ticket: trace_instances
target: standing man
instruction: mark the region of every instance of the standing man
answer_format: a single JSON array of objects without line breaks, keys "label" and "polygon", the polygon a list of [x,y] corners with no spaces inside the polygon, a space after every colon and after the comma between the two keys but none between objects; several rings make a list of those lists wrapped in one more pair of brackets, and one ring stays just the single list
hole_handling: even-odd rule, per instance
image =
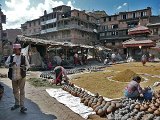
[{"label": "standing man", "polygon": [[147,61],[147,58],[145,54],[143,54],[141,60],[141,61],[143,65],[144,67]]},{"label": "standing man", "polygon": [[9,68],[8,74],[8,78],[12,80],[12,84],[13,92],[15,99],[15,104],[12,108],[11,106],[11,110],[14,110],[20,107],[21,107],[20,111],[23,112],[27,111],[27,109],[24,105],[25,93],[24,87],[25,88],[26,72],[27,70],[30,66],[28,61],[26,57],[21,54],[21,45],[19,44],[13,44],[13,50],[14,54],[8,57],[5,63]]},{"label": "standing man", "polygon": [[79,62],[79,57],[77,51],[74,55],[74,64],[76,67]]}]

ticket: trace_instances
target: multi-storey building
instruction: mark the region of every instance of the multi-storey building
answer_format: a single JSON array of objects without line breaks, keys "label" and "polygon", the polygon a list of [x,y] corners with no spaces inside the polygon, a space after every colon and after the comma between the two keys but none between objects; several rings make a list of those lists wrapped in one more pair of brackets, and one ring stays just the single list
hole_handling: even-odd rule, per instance
[{"label": "multi-storey building", "polygon": [[152,34],[150,35],[155,36],[160,36],[160,16],[151,16],[149,23],[148,22],[147,26],[152,32]]},{"label": "multi-storey building", "polygon": [[40,19],[33,19],[35,20],[28,21],[25,23],[21,25],[21,29],[22,33],[23,34],[28,36],[37,35],[41,33],[41,28]]},{"label": "multi-storey building", "polygon": [[[139,21],[142,26],[146,26],[149,22],[149,20],[152,14],[151,12],[151,8],[149,7],[145,8],[147,9],[135,10],[137,11],[119,12],[118,14],[106,16],[107,17],[103,17],[100,19],[99,34],[99,38],[100,42],[107,46],[108,47],[114,49],[119,49],[123,47],[121,43],[131,38],[130,34],[129,36],[128,33],[128,29],[129,29],[138,25]],[[126,53],[126,49],[121,49],[121,51],[119,52]]]},{"label": "multi-storey building", "polygon": [[[22,34],[28,36],[36,36],[45,37],[46,39],[55,40],[53,41],[63,42],[65,41],[74,43],[79,44],[91,44],[97,41],[97,19],[94,17],[89,15],[84,11],[75,10],[71,10],[71,7],[63,5],[61,6],[59,6],[52,9],[53,11],[50,13],[46,13],[48,12],[44,11],[44,15],[37,19],[36,20],[28,21],[25,23],[21,25]],[[35,21],[39,21],[37,23],[37,25]]]},{"label": "multi-storey building", "polygon": [[19,29],[5,29],[7,30],[3,30],[2,36],[4,41],[5,39],[7,42],[14,43],[17,36],[17,35],[21,35],[21,30]]},{"label": "multi-storey building", "polygon": [[3,30],[2,34],[3,42],[3,55],[9,56],[7,55],[9,55],[13,52],[12,49],[12,45],[15,41],[15,40],[17,37],[17,35],[21,35],[21,30],[19,29],[5,29],[7,30]]}]

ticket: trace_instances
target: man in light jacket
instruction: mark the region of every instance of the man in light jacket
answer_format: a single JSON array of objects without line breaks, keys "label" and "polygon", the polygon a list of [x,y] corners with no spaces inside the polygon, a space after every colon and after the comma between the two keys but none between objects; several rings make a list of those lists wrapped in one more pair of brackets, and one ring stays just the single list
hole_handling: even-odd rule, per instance
[{"label": "man in light jacket", "polygon": [[15,104],[12,108],[11,106],[11,110],[14,110],[20,107],[21,107],[20,111],[23,112],[27,111],[27,109],[24,105],[25,93],[25,89],[26,73],[27,69],[30,67],[29,63],[26,57],[21,54],[21,45],[19,44],[13,44],[13,52],[16,53],[8,57],[5,63],[9,68],[8,74],[8,78],[12,80],[12,84],[13,92],[15,99]]}]

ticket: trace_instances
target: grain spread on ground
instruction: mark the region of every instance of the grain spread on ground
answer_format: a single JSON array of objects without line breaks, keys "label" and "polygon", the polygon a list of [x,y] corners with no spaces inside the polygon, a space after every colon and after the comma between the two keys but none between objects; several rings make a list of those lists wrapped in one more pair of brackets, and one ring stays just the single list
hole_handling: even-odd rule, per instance
[{"label": "grain spread on ground", "polygon": [[124,82],[130,82],[131,81],[133,77],[137,76],[137,74],[131,70],[130,69],[126,69],[126,70],[120,72],[116,74],[115,73],[115,77],[114,75],[112,79],[117,81]]}]

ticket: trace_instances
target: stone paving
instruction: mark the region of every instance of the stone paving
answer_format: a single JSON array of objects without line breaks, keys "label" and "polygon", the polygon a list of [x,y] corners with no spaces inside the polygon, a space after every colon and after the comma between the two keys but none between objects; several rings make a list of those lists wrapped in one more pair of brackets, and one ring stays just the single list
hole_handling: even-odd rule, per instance
[{"label": "stone paving", "polygon": [[[84,120],[82,117],[75,113],[65,106],[57,101],[57,100],[49,96],[47,92],[44,90],[47,88],[41,87],[36,88],[27,82],[26,83],[26,98],[25,105],[28,109],[27,113],[25,114],[20,113],[19,110],[19,109],[12,111],[11,112],[10,107],[14,105],[14,98],[12,92],[11,85],[11,81],[7,78],[0,78],[0,82],[4,87],[5,90],[4,95],[0,101],[0,120]],[[0,72],[5,73],[6,73],[6,68],[5,71],[2,69],[0,69]]]}]

